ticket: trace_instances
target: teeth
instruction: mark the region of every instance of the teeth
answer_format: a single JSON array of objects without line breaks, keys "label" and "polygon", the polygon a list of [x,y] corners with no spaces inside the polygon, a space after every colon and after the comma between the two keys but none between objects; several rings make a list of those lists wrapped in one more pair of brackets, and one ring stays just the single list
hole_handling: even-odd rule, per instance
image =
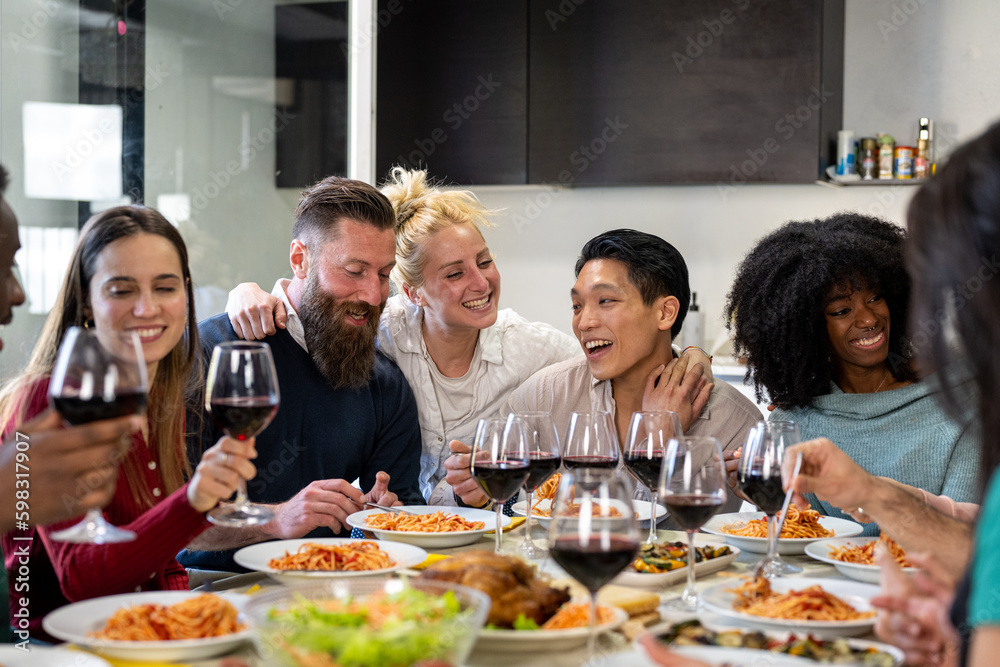
[{"label": "teeth", "polygon": [[859,345],[866,346],[870,346],[876,344],[881,341],[884,336],[884,332],[880,332],[877,336],[870,338],[864,338],[857,341]]},{"label": "teeth", "polygon": [[594,340],[586,343],[585,345],[588,350],[599,346],[610,345],[612,344],[611,341],[605,340]]},{"label": "teeth", "polygon": [[362,320],[366,318],[367,317],[367,313],[358,313],[348,312],[348,316],[356,320]]},{"label": "teeth", "polygon": [[486,305],[489,301],[489,295],[483,298],[475,301],[471,301],[463,303],[463,306],[470,308],[477,308]]},{"label": "teeth", "polygon": [[155,329],[149,329],[135,330],[141,339],[142,338],[152,337],[158,335],[162,330],[162,328],[157,328]]}]

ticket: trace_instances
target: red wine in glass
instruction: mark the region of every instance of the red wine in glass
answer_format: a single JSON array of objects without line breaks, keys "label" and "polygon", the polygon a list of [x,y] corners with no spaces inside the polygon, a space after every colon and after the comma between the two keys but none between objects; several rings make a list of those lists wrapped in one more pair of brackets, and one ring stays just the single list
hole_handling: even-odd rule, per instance
[{"label": "red wine in glass", "polygon": [[245,440],[259,433],[271,422],[279,407],[277,401],[267,397],[228,397],[212,399],[209,403],[210,415],[215,424],[229,435],[239,440]]},{"label": "red wine in glass", "polygon": [[572,455],[563,457],[563,464],[567,470],[575,470],[581,468],[593,468],[611,470],[615,468],[618,462],[617,458],[609,456],[587,456]]},{"label": "red wine in glass", "polygon": [[524,484],[525,490],[529,493],[533,493],[553,475],[561,465],[562,459],[557,455],[535,452],[530,452],[528,465],[529,469],[528,477]]},{"label": "red wine in glass", "polygon": [[[136,332],[97,331],[70,326],[65,333],[52,374],[49,386],[49,400],[66,424],[74,426],[96,421],[143,413],[147,403],[148,377],[141,342]],[[100,509],[89,509],[84,519],[69,528],[51,533],[53,541],[100,544],[133,541],[137,534],[113,525],[105,519]]]},{"label": "red wine in glass", "polygon": [[784,499],[785,493],[782,487],[782,480],[778,469],[776,476],[766,476],[761,472],[742,473],[738,475],[738,482],[741,490],[750,500],[756,506],[767,515],[773,516],[780,510]]},{"label": "red wine in glass", "polygon": [[595,593],[619,574],[634,560],[639,548],[638,540],[612,536],[607,544],[592,542],[582,545],[574,537],[561,537],[549,548],[554,561],[591,593]]},{"label": "red wine in glass", "polygon": [[581,468],[562,475],[549,526],[550,553],[554,561],[590,592],[588,655],[592,660],[595,656],[597,591],[629,565],[639,550],[639,530],[632,507],[632,490],[621,475],[610,474],[605,469]]},{"label": "red wine in glass", "polygon": [[78,395],[64,395],[52,398],[53,406],[65,422],[71,425],[79,425],[97,421],[112,419],[133,414],[140,414],[145,410],[147,402],[147,394],[143,392],[126,392],[117,393],[111,401],[100,397],[82,398]]},{"label": "red wine in glass", "polygon": [[529,461],[501,461],[497,462],[473,462],[473,473],[476,480],[483,489],[487,496],[493,500],[502,504],[515,495],[530,474]]},{"label": "red wine in glass", "polygon": [[495,553],[502,554],[502,505],[517,493],[529,475],[528,458],[528,436],[522,421],[491,418],[479,420],[470,461],[471,474],[494,504],[496,515],[495,536]]},{"label": "red wine in glass", "polygon": [[683,435],[678,415],[671,411],[639,411],[634,413],[630,421],[624,455],[625,464],[635,477],[651,491],[650,522],[646,543],[654,545],[657,541],[656,528],[659,496],[658,485],[664,457],[670,439]]},{"label": "red wine in glass", "polygon": [[696,590],[694,573],[696,558],[694,535],[723,504],[727,496],[726,472],[721,445],[715,437],[682,436],[670,439],[659,482],[659,494],[673,519],[688,533],[688,558],[687,585],[680,598],[668,602],[666,607],[690,612],[697,611],[700,606],[700,599]]},{"label": "red wine in glass", "polygon": [[[230,437],[244,441],[259,434],[269,425],[281,404],[276,370],[269,345],[259,342],[234,341],[216,345],[213,351],[206,383],[205,405],[213,421]],[[233,504],[216,506],[207,516],[210,521],[221,526],[237,527],[266,524],[274,518],[274,511],[270,507],[249,502],[245,482],[241,477]]]},{"label": "red wine in glass", "polygon": [[665,497],[664,501],[670,515],[681,528],[686,531],[697,531],[715,514],[724,502],[724,498],[718,495],[700,494],[673,494]]}]

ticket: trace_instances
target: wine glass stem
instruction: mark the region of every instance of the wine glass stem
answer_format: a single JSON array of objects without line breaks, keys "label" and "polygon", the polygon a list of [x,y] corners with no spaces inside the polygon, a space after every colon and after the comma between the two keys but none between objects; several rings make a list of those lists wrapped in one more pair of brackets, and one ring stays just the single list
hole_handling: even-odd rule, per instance
[{"label": "wine glass stem", "polygon": [[502,514],[503,502],[501,502],[494,500],[496,513],[495,546],[495,553],[499,555],[502,554]]},{"label": "wine glass stem", "polygon": [[657,488],[650,488],[652,498],[650,510],[650,520],[649,533],[646,541],[650,544],[655,544],[657,540],[657,534],[656,530],[657,520],[657,512],[658,490]]},{"label": "wine glass stem", "polygon": [[592,663],[595,657],[596,651],[597,621],[597,591],[591,591],[590,596],[590,601],[588,619],[588,626],[589,630],[587,646],[588,664]]},{"label": "wine glass stem", "polygon": [[[776,533],[777,515],[767,515],[767,524],[768,546],[767,555],[765,561],[765,568],[771,567],[776,557],[777,537]],[[768,572],[766,568],[764,573]]]},{"label": "wine glass stem", "polygon": [[236,507],[245,507],[249,505],[249,501],[246,488],[246,483],[244,479],[239,478],[236,494],[233,503]]},{"label": "wine glass stem", "polygon": [[695,565],[696,561],[694,537],[695,532],[688,530],[688,561],[687,582],[683,597],[688,604],[697,604],[697,594],[695,586]]},{"label": "wine glass stem", "polygon": [[91,508],[87,510],[84,521],[86,521],[95,523],[99,525],[105,521],[102,512],[100,508]]}]

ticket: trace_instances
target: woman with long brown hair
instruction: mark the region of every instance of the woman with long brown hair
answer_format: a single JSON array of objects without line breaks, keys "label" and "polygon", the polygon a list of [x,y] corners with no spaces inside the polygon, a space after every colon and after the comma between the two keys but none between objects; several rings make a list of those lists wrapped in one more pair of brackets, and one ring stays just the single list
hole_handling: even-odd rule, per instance
[{"label": "woman with long brown hair", "polygon": [[[141,432],[134,434],[132,446],[122,461],[108,461],[107,469],[121,465],[118,487],[104,514],[111,523],[136,532],[137,540],[118,544],[75,544],[52,541],[51,534],[76,521],[3,535],[6,568],[12,572],[25,564],[31,571],[30,619],[33,637],[39,634],[42,616],[67,602],[135,590],[188,589],[187,574],[174,558],[178,551],[209,526],[204,514],[233,493],[239,478],[253,478],[253,445],[225,437],[207,451],[193,472],[185,451],[185,391],[199,348],[186,246],[176,229],[157,211],[140,205],[111,208],[92,217],[82,230],[59,296],[48,318],[25,371],[0,392],[0,421],[7,436],[48,407],[47,390],[60,343],[69,326],[92,328],[100,338],[120,332],[135,331],[141,342],[149,379],[149,402]],[[18,606],[22,596],[11,590],[12,606]],[[59,493],[59,489],[32,489],[33,493]],[[24,554],[25,537],[31,537],[28,556]]]}]

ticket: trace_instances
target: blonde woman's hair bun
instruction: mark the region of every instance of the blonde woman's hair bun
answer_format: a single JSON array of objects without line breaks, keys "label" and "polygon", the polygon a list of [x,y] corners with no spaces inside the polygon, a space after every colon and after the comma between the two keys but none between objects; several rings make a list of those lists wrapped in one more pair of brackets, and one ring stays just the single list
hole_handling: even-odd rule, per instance
[{"label": "blonde woman's hair bun", "polygon": [[487,217],[495,212],[485,208],[471,191],[441,189],[440,184],[430,181],[426,170],[408,170],[401,166],[395,166],[381,190],[392,205],[396,216],[396,265],[393,271],[393,279],[400,288],[404,283],[416,288],[423,284],[423,270],[426,264],[426,243],[437,231],[458,224],[472,224],[481,234],[481,227],[493,226]]}]

